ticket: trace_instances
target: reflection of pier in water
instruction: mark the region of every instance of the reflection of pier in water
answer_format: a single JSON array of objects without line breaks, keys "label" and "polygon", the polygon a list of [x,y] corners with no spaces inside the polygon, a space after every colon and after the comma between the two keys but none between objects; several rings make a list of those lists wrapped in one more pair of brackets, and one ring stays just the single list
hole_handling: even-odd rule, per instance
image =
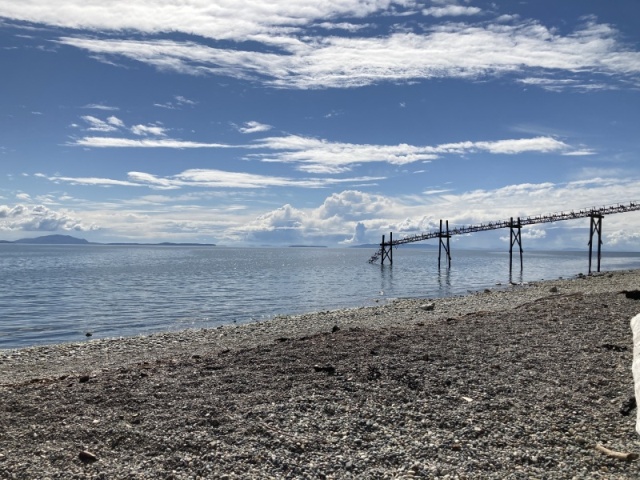
[{"label": "reflection of pier in water", "polygon": [[597,271],[600,271],[602,239],[602,219],[606,215],[640,210],[640,202],[631,202],[627,204],[619,204],[595,208],[583,209],[578,211],[564,212],[525,217],[519,217],[514,221],[513,217],[508,220],[480,224],[449,229],[448,220],[444,223],[440,219],[440,229],[434,231],[401,238],[393,241],[393,233],[389,233],[389,242],[385,241],[385,235],[383,235],[379,250],[370,258],[369,263],[373,263],[380,259],[382,265],[386,259],[391,265],[393,261],[393,248],[403,244],[418,242],[435,238],[439,238],[439,246],[438,265],[440,269],[442,253],[446,254],[449,267],[451,263],[450,240],[451,236],[505,228],[510,228],[510,271],[512,271],[514,246],[518,246],[520,258],[520,269],[523,269],[523,253],[521,231],[523,226],[585,218],[590,218],[589,255],[589,273],[591,273],[593,252],[594,235],[597,235]]}]

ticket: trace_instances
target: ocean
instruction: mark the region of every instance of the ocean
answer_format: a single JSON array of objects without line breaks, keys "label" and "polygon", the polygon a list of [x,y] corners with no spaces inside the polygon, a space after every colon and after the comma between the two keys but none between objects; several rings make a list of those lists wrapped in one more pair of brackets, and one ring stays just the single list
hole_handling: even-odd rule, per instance
[{"label": "ocean", "polygon": [[[508,251],[452,251],[452,267],[438,269],[438,250],[399,247],[394,252],[394,265],[369,264],[368,260],[375,249],[349,248],[243,248],[188,246],[25,245],[0,244],[0,349],[85,340],[90,332],[92,338],[128,336],[267,320],[277,315],[374,305],[400,297],[432,298],[456,295],[507,284],[568,277],[588,272],[588,252],[524,252],[524,270],[520,272],[518,257],[514,255],[514,271],[510,275]],[[602,271],[640,268],[640,253],[616,253],[604,251],[602,259]]]}]

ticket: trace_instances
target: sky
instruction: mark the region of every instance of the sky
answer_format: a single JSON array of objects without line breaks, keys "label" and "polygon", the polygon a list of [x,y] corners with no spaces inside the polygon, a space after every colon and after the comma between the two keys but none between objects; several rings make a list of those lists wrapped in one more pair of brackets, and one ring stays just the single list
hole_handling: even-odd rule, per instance
[{"label": "sky", "polygon": [[[450,227],[640,201],[640,3],[636,0],[495,0],[55,0],[0,0],[0,239],[9,240],[61,233],[97,242],[199,242],[233,246],[306,244],[338,247],[380,242],[381,235],[393,232],[394,238],[431,231],[446,219]],[[524,249],[588,248],[589,219],[525,227],[522,233]],[[607,216],[603,221],[603,249],[640,251],[640,211]],[[459,248],[509,248],[509,230],[453,237]]]}]

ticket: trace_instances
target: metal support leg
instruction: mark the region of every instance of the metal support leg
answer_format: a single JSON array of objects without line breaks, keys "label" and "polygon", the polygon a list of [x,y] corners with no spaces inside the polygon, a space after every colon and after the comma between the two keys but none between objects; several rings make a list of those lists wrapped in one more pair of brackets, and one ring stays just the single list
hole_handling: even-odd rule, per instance
[{"label": "metal support leg", "polygon": [[520,257],[520,269],[522,273],[523,267],[523,253],[521,231],[522,228],[520,218],[518,218],[517,224],[514,224],[513,217],[511,217],[510,224],[510,248],[509,252],[510,256],[510,274],[512,271],[512,266],[513,248],[516,243],[519,247]]},{"label": "metal support leg", "polygon": [[385,235],[382,235],[381,252],[382,252],[381,261],[381,265],[384,265],[385,258],[389,260],[390,265],[394,264],[393,263],[392,242],[392,233],[390,233],[390,239],[389,244],[385,243]]},{"label": "metal support leg", "polygon": [[[443,232],[443,223],[441,219],[440,221],[439,245],[438,267],[440,270],[441,264],[441,255],[443,247],[448,259],[448,267],[450,268],[451,264],[450,245],[450,239],[451,235],[449,235],[448,220],[446,222],[446,232]],[[446,246],[443,240],[443,238],[446,238]]]},{"label": "metal support leg", "polygon": [[593,238],[595,233],[597,233],[597,272],[600,272],[601,263],[602,229],[602,223],[603,215],[593,213],[595,214],[590,215],[590,237],[588,245],[589,245],[589,268],[588,273],[591,274],[592,272]]}]

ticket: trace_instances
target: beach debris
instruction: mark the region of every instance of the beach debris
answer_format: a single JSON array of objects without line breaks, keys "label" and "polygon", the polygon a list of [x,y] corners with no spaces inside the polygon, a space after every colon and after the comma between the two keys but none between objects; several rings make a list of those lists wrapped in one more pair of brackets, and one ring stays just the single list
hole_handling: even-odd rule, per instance
[{"label": "beach debris", "polygon": [[420,305],[420,307],[419,308],[425,311],[433,311],[435,308],[435,303],[427,303]]},{"label": "beach debris", "polygon": [[94,463],[92,462],[98,461],[98,457],[90,451],[85,450],[80,452],[78,456],[81,461],[85,463]]},{"label": "beach debris", "polygon": [[324,372],[328,374],[329,375],[334,375],[336,370],[334,366],[330,365],[322,366],[318,365],[314,365],[314,370],[317,372]]},{"label": "beach debris", "polygon": [[637,406],[637,404],[635,396],[633,396],[628,399],[628,400],[624,402],[620,410],[621,415],[625,416],[629,416],[632,410],[633,411]]},{"label": "beach debris", "polygon": [[635,300],[640,300],[640,290],[624,290],[619,293],[624,293],[626,297],[627,298]]},{"label": "beach debris", "polygon": [[613,458],[626,461],[630,461],[638,459],[638,454],[629,452],[620,452],[609,449],[598,443],[595,448],[597,450],[611,458]]},{"label": "beach debris", "polygon": [[625,346],[623,346],[612,344],[606,343],[601,345],[602,348],[611,351],[620,352],[627,351],[629,347]]},{"label": "beach debris", "polygon": [[[630,324],[632,332],[633,344],[634,345],[633,350],[632,371],[634,383],[634,394],[636,398],[640,398],[640,313],[631,319]],[[636,432],[640,435],[640,410],[638,408],[636,418]]]}]

